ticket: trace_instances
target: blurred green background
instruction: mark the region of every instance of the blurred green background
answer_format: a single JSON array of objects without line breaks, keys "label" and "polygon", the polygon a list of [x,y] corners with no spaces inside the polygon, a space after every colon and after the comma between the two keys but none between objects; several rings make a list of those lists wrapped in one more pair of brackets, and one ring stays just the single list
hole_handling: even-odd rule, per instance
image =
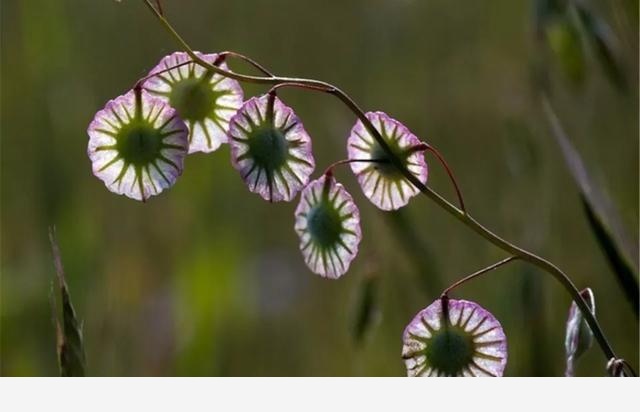
[{"label": "blurred green background", "polygon": [[[56,225],[71,295],[84,328],[89,375],[406,375],[400,354],[402,330],[415,313],[432,302],[446,285],[505,256],[423,197],[417,197],[399,214],[382,213],[366,201],[347,167],[336,172],[361,207],[364,238],[351,270],[336,282],[312,274],[304,264],[293,227],[296,202],[272,205],[250,193],[230,165],[228,148],[188,157],[185,172],[174,187],[144,204],[111,193],[92,174],[86,152],[88,123],[107,100],[125,92],[163,56],[175,51],[175,44],[140,1],[36,0],[2,0],[1,203],[1,334],[0,371],[2,375],[58,375],[50,299],[54,270],[47,235],[48,225]],[[210,1],[164,0],[166,14],[195,49],[205,51],[233,50],[249,55],[277,73],[326,80],[343,88],[366,110],[383,110],[405,123],[417,136],[439,148],[455,171],[473,216],[508,239],[543,255],[564,269],[579,287],[593,287],[599,320],[617,352],[638,367],[638,322],[615,279],[586,221],[575,186],[541,111],[532,70],[541,52],[535,41],[531,1],[376,0],[322,1],[278,0]],[[572,140],[599,184],[614,201],[636,245],[638,221],[638,1],[591,1],[594,10],[614,29],[627,86],[622,92],[610,84],[591,54],[585,57],[586,73],[579,85],[565,77],[552,59],[548,62],[554,104]],[[501,320],[509,340],[507,375],[561,375],[564,370],[564,328],[570,299],[551,277],[523,263],[516,263],[459,289],[452,297],[477,301]],[[355,118],[335,98],[297,90],[286,90],[280,95],[296,110],[314,140],[318,175],[331,162],[346,157],[345,140]],[[356,327],[363,288],[369,282],[375,282],[369,320],[360,340]],[[578,364],[577,375],[603,375],[603,357],[596,346]],[[430,161],[430,186],[453,199],[448,179],[437,163]],[[246,96],[261,93],[265,88],[245,86]],[[245,65],[231,63],[233,70],[251,72]]]}]

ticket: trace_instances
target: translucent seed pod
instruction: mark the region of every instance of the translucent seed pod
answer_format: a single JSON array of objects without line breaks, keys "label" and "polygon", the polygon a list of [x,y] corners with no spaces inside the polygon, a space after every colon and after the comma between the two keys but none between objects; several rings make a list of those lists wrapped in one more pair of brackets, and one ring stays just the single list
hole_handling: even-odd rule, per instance
[{"label": "translucent seed pod", "polygon": [[[243,103],[243,91],[239,83],[235,80],[210,71],[195,62],[171,68],[190,61],[191,57],[185,52],[176,52],[161,59],[158,65],[150,71],[148,80],[145,81],[143,87],[153,95],[162,99],[177,110],[189,128],[189,153],[200,152],[212,152],[219,148],[221,144],[227,142],[227,133],[230,119],[237,111]],[[198,57],[211,64],[217,64],[221,69],[229,70],[224,62],[217,62],[219,54],[204,54],[197,52]]]},{"label": "translucent seed pod", "polygon": [[300,202],[295,212],[295,229],[300,239],[300,248],[307,266],[315,273],[327,278],[336,279],[347,272],[352,261],[357,254],[361,235],[359,211],[351,196],[341,184],[336,182],[332,175],[323,175],[322,177],[309,183],[304,189],[301,194]]},{"label": "translucent seed pod", "polygon": [[266,200],[274,202],[281,201],[291,201],[300,189],[306,185],[315,167],[315,163],[312,153],[311,140],[300,121],[291,108],[285,105],[275,96],[269,94],[247,100],[230,122],[229,134],[232,165],[238,171],[251,192],[257,193]]},{"label": "translucent seed pod", "polygon": [[[377,142],[359,119],[352,129],[347,143],[349,159],[374,160],[376,162],[352,162],[350,165],[365,195],[374,205],[383,210],[395,210],[405,206],[412,197],[419,193],[418,189],[409,182],[392,162],[390,157],[387,153]],[[423,183],[427,182],[428,170],[423,154],[424,144],[403,125],[383,112],[369,112],[365,114],[395,155],[409,171]]]},{"label": "translucent seed pod", "polygon": [[[506,337],[500,323],[493,315],[476,303],[464,300],[439,299],[418,313],[404,330],[402,356],[405,361],[408,376],[466,376],[471,377],[502,376],[507,362],[507,346]],[[449,303],[443,311],[443,301]]]},{"label": "translucent seed pod", "polygon": [[138,200],[144,201],[152,195],[157,195],[165,189],[171,187],[182,172],[188,144],[188,131],[186,125],[177,115],[176,111],[161,100],[152,96],[143,90],[137,93],[133,90],[111,101],[97,113],[88,128],[88,155],[91,161],[94,175],[103,181],[110,191]]}]

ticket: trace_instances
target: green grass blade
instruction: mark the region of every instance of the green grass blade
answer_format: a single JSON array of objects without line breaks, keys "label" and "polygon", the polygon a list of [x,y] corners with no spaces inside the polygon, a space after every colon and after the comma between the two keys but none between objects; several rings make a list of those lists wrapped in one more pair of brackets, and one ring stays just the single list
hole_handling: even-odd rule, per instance
[{"label": "green grass blade", "polygon": [[581,200],[583,204],[584,210],[592,230],[595,235],[600,247],[605,255],[610,265],[612,270],[617,276],[618,282],[625,292],[628,299],[632,305],[636,318],[639,314],[640,296],[639,292],[640,288],[632,264],[626,256],[621,252],[616,243],[611,232],[598,214],[596,213],[591,205],[583,195],[581,195]]},{"label": "green grass blade", "polygon": [[591,47],[606,76],[613,85],[622,91],[626,90],[627,83],[616,49],[616,40],[612,29],[590,9],[580,2],[575,3],[576,14],[586,39],[587,44]]},{"label": "green grass blade", "polygon": [[82,333],[82,327],[77,318],[71,299],[65,278],[60,251],[55,236],[55,229],[50,228],[49,234],[59,288],[60,289],[62,305],[62,325],[60,324],[59,315],[55,313],[56,324],[57,346],[58,359],[61,376],[85,376],[86,364]]},{"label": "green grass blade", "polygon": [[624,230],[616,209],[611,201],[592,180],[579,154],[567,137],[558,118],[548,100],[543,99],[544,109],[551,126],[552,134],[559,145],[566,164],[579,189],[582,202],[591,228],[617,279],[627,298],[633,307],[635,313],[638,317],[638,296],[639,292],[637,263],[632,260],[631,256],[636,256],[637,247],[633,246]]}]

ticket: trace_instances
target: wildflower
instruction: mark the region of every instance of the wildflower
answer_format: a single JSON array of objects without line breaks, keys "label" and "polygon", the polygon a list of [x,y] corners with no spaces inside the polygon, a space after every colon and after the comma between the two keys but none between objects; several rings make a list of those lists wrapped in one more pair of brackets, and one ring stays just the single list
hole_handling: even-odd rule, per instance
[{"label": "wildflower", "polygon": [[493,315],[474,302],[442,298],[437,300],[417,314],[406,328],[403,335],[404,346],[402,352],[409,376],[502,376],[506,365],[507,355],[506,337],[500,324]]},{"label": "wildflower", "polygon": [[[409,182],[392,162],[390,157],[387,153],[377,142],[361,121],[359,120],[352,129],[348,141],[348,159],[357,159],[376,160],[368,163],[358,162],[351,163],[351,167],[366,197],[379,208],[383,210],[396,210],[406,205],[410,199],[418,193],[417,189]],[[366,116],[388,145],[393,153],[409,171],[419,179],[422,183],[426,183],[428,174],[427,167],[423,154],[424,144],[401,123],[382,112],[368,112]]]},{"label": "wildflower", "polygon": [[182,173],[184,159],[187,153],[187,127],[172,108],[159,99],[152,96],[143,90],[131,91],[108,102],[104,108],[97,113],[88,128],[88,155],[91,161],[94,175],[103,181],[110,191],[138,200],[145,200],[152,195],[156,195],[174,184],[178,176]]},{"label": "wildflower", "polygon": [[290,201],[307,182],[315,167],[315,163],[311,149],[311,140],[300,121],[291,108],[285,105],[273,94],[248,99],[230,121],[229,133],[232,164],[240,173],[242,178],[252,192],[260,194],[266,201]]},{"label": "wildflower", "polygon": [[309,183],[302,191],[300,201],[295,212],[295,229],[300,238],[300,248],[308,267],[315,273],[335,280],[346,273],[357,253],[361,235],[359,211],[352,198],[342,184],[336,182],[331,174],[325,174],[320,178]]},{"label": "wildflower", "polygon": [[[194,62],[167,70],[173,67],[191,61],[190,55],[183,52],[176,52],[163,58],[150,72],[149,78],[144,84],[144,88],[152,94],[159,97],[174,107],[187,124],[189,131],[189,153],[200,152],[212,152],[219,148],[222,143],[226,143],[229,121],[243,103],[243,91],[237,81],[210,71]],[[218,62],[218,54],[204,54],[196,52],[199,57],[209,63],[216,64],[221,68],[228,70],[225,62]]]}]

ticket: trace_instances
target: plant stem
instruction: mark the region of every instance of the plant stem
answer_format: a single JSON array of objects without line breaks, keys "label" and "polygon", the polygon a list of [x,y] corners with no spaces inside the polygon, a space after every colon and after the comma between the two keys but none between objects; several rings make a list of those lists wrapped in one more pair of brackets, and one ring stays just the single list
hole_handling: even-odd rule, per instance
[{"label": "plant stem", "polygon": [[335,162],[329,165],[325,170],[324,175],[333,175],[333,169],[341,165],[353,163],[387,163],[386,159],[344,159]]},{"label": "plant stem", "polygon": [[258,70],[267,76],[274,77],[273,73],[272,73],[264,67],[252,59],[246,56],[236,52],[230,51],[226,51],[219,53],[219,56],[226,57],[228,56],[240,59],[240,60],[244,61]]},{"label": "plant stem", "polygon": [[407,180],[439,206],[481,236],[499,248],[520,259],[536,266],[556,278],[576,303],[593,333],[607,361],[614,359],[618,359],[607,339],[598,322],[581,296],[579,290],[565,273],[552,263],[534,254],[511,243],[492,232],[477,221],[468,213],[456,207],[423,183],[404,166],[401,159],[395,156],[388,145],[379,132],[368,119],[362,109],[344,92],[332,84],[318,80],[275,76],[252,76],[235,73],[210,64],[199,57],[159,11],[154,8],[150,0],[142,0],[146,4],[169,33],[190,56],[196,63],[220,75],[244,82],[275,85],[287,83],[327,93],[335,96],[340,100],[356,115],[376,141],[389,157],[390,161],[394,164]]},{"label": "plant stem", "polygon": [[275,93],[278,89],[286,87],[293,87],[310,90],[329,93],[333,90],[326,87],[308,84],[307,83],[291,82],[281,82],[283,83],[278,83],[271,87],[271,89],[266,93]]},{"label": "plant stem", "polygon": [[186,65],[193,64],[194,62],[190,60],[189,60],[158,71],[145,76],[139,79],[135,84],[133,88],[136,89],[141,89],[144,83],[148,80],[156,76],[158,76],[169,71],[179,68]]},{"label": "plant stem", "polygon": [[438,160],[444,168],[449,177],[454,188],[458,199],[459,205],[461,210],[466,213],[466,210],[462,194],[456,179],[451,169],[448,164],[444,158],[437,149],[430,145],[426,145],[426,149],[435,155]]},{"label": "plant stem", "polygon": [[519,258],[515,256],[511,256],[496,263],[484,268],[469,275],[459,280],[444,290],[441,295],[446,296],[454,289],[472,279],[494,270],[501,266]]}]

